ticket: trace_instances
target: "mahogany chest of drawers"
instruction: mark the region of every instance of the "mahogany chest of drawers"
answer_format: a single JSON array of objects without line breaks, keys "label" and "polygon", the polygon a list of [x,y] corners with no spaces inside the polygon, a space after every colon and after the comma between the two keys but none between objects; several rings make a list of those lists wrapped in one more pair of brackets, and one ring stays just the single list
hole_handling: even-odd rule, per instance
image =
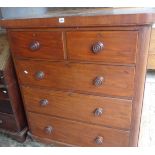
[{"label": "mahogany chest of drawers", "polygon": [[57,17],[49,18],[6,20],[1,21],[1,25],[7,28],[13,57],[22,93],[29,126],[29,130],[33,138],[50,143],[54,143],[59,145],[76,146],[137,146],[138,140],[141,112],[143,96],[146,68],[148,51],[152,21],[154,20],[154,14],[149,13],[129,14],[117,14],[105,15],[104,14],[89,16],[69,16],[61,18]]},{"label": "mahogany chest of drawers", "polygon": [[11,56],[10,57],[9,47],[6,35],[6,34],[1,33],[3,34],[0,34],[0,132],[6,133],[13,137],[14,138],[19,141],[23,141],[25,140],[26,128],[26,119],[24,113],[23,104],[20,93],[15,71]]}]

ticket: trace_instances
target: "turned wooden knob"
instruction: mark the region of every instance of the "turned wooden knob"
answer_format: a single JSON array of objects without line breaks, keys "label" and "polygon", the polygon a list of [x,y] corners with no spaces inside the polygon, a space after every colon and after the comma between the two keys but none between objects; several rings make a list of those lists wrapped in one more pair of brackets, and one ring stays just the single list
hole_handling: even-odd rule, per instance
[{"label": "turned wooden knob", "polygon": [[103,84],[104,78],[105,77],[99,76],[98,77],[97,76],[93,82],[94,85],[97,86],[101,86]]},{"label": "turned wooden knob", "polygon": [[53,127],[52,126],[48,126],[44,128],[45,133],[47,134],[51,134],[53,131]]},{"label": "turned wooden knob", "polygon": [[103,109],[102,108],[99,108],[95,109],[95,113],[94,111],[95,116],[101,116],[103,113]]},{"label": "turned wooden knob", "polygon": [[103,143],[103,137],[101,136],[97,136],[95,140],[95,143],[99,145]]},{"label": "turned wooden knob", "polygon": [[42,99],[41,101],[40,99],[40,105],[42,106],[44,106],[48,105],[48,100],[46,99]]},{"label": "turned wooden knob", "polygon": [[102,51],[104,47],[104,44],[101,42],[96,42],[96,43],[92,45],[92,51],[95,55],[96,54]]},{"label": "turned wooden knob", "polygon": [[34,41],[32,42],[31,42],[29,46],[30,50],[35,51],[39,49],[40,47],[40,43],[38,41]]},{"label": "turned wooden knob", "polygon": [[35,75],[36,78],[39,79],[39,80],[44,78],[45,74],[43,71],[37,71]]}]

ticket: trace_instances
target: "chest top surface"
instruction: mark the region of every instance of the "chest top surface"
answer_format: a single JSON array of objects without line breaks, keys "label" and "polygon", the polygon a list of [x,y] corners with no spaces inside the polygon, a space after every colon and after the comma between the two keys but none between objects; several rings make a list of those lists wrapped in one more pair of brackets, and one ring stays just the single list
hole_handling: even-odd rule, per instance
[{"label": "chest top surface", "polygon": [[22,28],[49,27],[68,27],[99,26],[117,26],[138,25],[145,25],[152,24],[155,20],[155,9],[153,8],[126,8],[122,9],[118,8],[76,8],[70,8],[66,9],[62,8],[58,8],[51,11],[49,11],[45,14],[40,17],[40,16],[36,17],[30,16],[32,17],[27,17],[20,19],[4,19],[0,20],[0,26],[4,27],[5,28]]}]

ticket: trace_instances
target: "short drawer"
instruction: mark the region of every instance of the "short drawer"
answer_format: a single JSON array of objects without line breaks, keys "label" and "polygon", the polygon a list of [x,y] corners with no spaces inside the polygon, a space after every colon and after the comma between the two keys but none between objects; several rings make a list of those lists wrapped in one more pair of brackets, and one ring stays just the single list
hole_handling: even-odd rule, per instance
[{"label": "short drawer", "polygon": [[131,64],[135,63],[136,59],[137,42],[138,38],[138,32],[136,31],[79,31],[75,32],[67,32],[67,47],[68,55],[69,59],[74,60],[95,61],[100,61],[108,63],[120,63]]},{"label": "short drawer", "polygon": [[31,85],[42,86],[54,89],[58,89],[71,90],[80,91],[88,93],[104,94],[112,96],[118,96],[131,97],[133,96],[134,76],[134,71],[135,71],[134,67],[120,66],[100,65],[90,64],[68,63],[62,62],[56,63],[58,62],[52,62],[25,60],[16,60],[16,67],[19,78],[21,84],[27,85],[27,84]]},{"label": "short drawer", "polygon": [[101,125],[105,125],[113,127],[129,129],[130,128],[131,120],[132,103],[130,100],[126,100],[116,99],[104,97],[88,95],[66,92],[56,91],[52,91],[44,89],[39,89],[28,87],[22,87],[23,95],[26,107],[27,110],[30,111],[45,114],[58,116],[70,119],[83,121],[88,123],[92,123]]},{"label": "short drawer", "polygon": [[1,129],[12,131],[17,131],[17,128],[15,119],[13,115],[9,114],[0,113],[0,129],[3,128]]},{"label": "short drawer", "polygon": [[79,146],[128,146],[129,138],[129,132],[110,128],[107,128],[99,126],[87,124],[80,122],[72,121],[64,119],[37,114],[32,113],[28,113],[31,133],[42,138],[46,138],[61,142]]},{"label": "short drawer", "polygon": [[54,60],[64,59],[63,46],[62,36],[62,32],[41,31],[30,31],[26,32],[20,31],[12,31],[11,33],[10,31],[11,47],[12,51],[15,56],[35,58],[42,59],[49,59]]}]

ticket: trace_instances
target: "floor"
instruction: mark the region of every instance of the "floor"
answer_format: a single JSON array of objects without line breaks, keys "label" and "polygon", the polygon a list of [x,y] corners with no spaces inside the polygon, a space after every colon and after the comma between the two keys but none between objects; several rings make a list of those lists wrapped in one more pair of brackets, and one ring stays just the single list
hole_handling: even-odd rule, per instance
[{"label": "floor", "polygon": [[[142,114],[141,127],[140,133],[139,144],[140,147],[147,146],[155,146],[155,72],[153,72],[149,71],[147,75],[145,87],[144,101]],[[37,142],[29,138],[28,137],[24,143],[19,143],[14,140],[3,134],[0,134],[0,146],[22,146],[27,147],[34,146],[32,147],[49,146]]]}]

